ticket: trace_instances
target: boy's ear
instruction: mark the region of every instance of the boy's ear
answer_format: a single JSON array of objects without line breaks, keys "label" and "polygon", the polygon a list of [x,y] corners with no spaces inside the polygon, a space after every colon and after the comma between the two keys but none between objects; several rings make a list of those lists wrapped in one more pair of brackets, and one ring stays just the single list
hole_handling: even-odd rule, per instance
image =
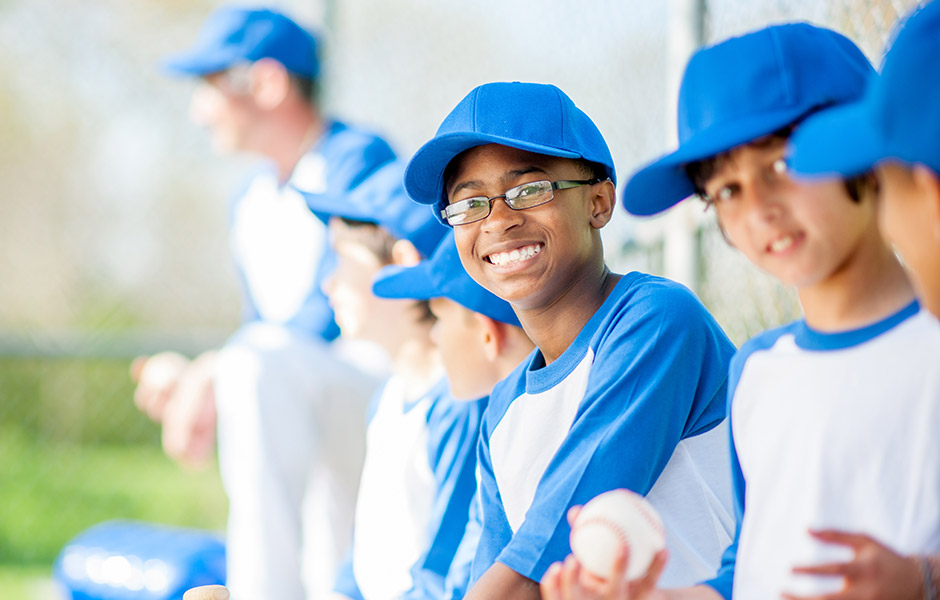
[{"label": "boy's ear", "polygon": [[506,339],[505,325],[487,316],[480,313],[474,312],[473,315],[480,325],[480,331],[483,337],[484,355],[490,362],[495,362],[502,352]]},{"label": "boy's ear", "polygon": [[414,266],[420,263],[422,259],[422,255],[410,241],[405,239],[400,239],[393,244],[392,249],[392,258],[393,264],[406,267]]},{"label": "boy's ear", "polygon": [[252,64],[249,71],[250,79],[250,90],[256,104],[263,110],[271,110],[283,103],[290,90],[290,77],[284,66],[278,61],[268,58],[262,58]]},{"label": "boy's ear", "polygon": [[600,229],[607,225],[611,219],[616,205],[616,191],[614,185],[609,179],[593,186],[593,195],[591,198],[591,213],[589,222],[593,228]]},{"label": "boy's ear", "polygon": [[940,243],[940,176],[927,166],[919,164],[915,164],[912,169],[912,175],[916,189],[923,195],[923,199],[925,203],[926,213],[924,217],[930,220],[929,226],[936,240]]}]

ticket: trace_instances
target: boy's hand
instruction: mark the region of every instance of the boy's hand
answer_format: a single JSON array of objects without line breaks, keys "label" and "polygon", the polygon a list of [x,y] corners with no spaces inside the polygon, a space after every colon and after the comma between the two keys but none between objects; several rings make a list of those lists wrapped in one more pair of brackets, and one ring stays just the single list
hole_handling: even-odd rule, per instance
[{"label": "boy's hand", "polygon": [[207,352],[192,361],[180,379],[164,410],[162,433],[163,449],[169,456],[187,467],[200,468],[208,465],[214,453],[216,440],[217,415],[214,396],[215,352]]},{"label": "boy's hand", "polygon": [[[667,551],[663,550],[656,554],[646,575],[639,579],[628,581],[626,575],[629,558],[627,548],[621,547],[615,557],[612,573],[605,579],[599,578],[583,568],[573,555],[569,555],[563,563],[555,563],[547,571],[540,584],[541,593],[544,600],[660,600],[666,597],[654,587],[667,561]],[[567,516],[569,523],[573,524],[580,511],[580,505],[569,509]]]},{"label": "boy's hand", "polygon": [[565,562],[553,564],[542,579],[540,586],[543,600],[662,600],[666,596],[654,587],[666,563],[668,551],[662,550],[655,556],[646,575],[642,578],[631,581],[626,579],[628,556],[627,548],[621,548],[616,555],[612,574],[606,579],[599,578],[584,569],[573,555],[569,555]]},{"label": "boy's hand", "polygon": [[150,356],[144,356],[136,358],[131,365],[131,378],[137,385],[134,394],[135,403],[139,409],[156,422],[162,422],[165,408],[177,386],[190,361],[185,357],[175,352],[166,351]]},{"label": "boy's hand", "polygon": [[842,576],[846,586],[839,593],[805,597],[783,594],[786,600],[852,600],[856,599],[885,600],[921,600],[923,596],[923,576],[917,559],[899,555],[876,540],[866,535],[831,530],[811,531],[810,535],[822,542],[850,547],[855,553],[854,560],[844,563],[834,563],[794,568],[793,573],[827,576]]}]

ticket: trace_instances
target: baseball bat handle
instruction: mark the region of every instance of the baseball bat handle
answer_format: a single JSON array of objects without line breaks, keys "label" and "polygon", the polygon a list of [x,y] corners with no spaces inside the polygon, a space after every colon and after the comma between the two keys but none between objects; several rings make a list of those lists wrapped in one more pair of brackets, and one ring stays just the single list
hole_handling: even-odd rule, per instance
[{"label": "baseball bat handle", "polygon": [[227,588],[221,585],[208,585],[192,588],[186,591],[183,596],[183,600],[229,600],[230,594]]}]

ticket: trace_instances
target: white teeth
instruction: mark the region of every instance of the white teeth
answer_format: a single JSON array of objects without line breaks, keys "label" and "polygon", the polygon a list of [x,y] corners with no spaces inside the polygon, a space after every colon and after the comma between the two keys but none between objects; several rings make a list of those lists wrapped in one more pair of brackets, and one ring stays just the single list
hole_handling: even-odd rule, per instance
[{"label": "white teeth", "polygon": [[785,250],[792,245],[794,240],[792,236],[788,236],[775,240],[771,243],[769,247],[772,252],[780,252]]},{"label": "white teeth", "polygon": [[503,266],[511,263],[518,262],[529,259],[539,253],[541,249],[541,245],[531,245],[507,252],[503,252],[495,253],[489,256],[490,262],[497,266]]}]

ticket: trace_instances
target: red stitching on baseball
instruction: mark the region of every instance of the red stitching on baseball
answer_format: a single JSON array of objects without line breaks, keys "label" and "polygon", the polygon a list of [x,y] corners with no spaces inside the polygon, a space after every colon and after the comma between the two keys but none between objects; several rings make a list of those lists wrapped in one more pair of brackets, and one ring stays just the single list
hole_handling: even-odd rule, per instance
[{"label": "red stitching on baseball", "polygon": [[630,498],[639,510],[642,515],[649,525],[663,537],[665,537],[664,527],[660,519],[656,518],[653,513],[651,513],[648,501],[641,501],[642,497],[636,496],[630,496]]},{"label": "red stitching on baseball", "polygon": [[601,516],[594,516],[582,521],[576,522],[575,531],[592,524],[600,524],[609,526],[615,533],[622,543],[629,551],[630,545],[629,540],[624,529],[619,526],[619,524]]}]

